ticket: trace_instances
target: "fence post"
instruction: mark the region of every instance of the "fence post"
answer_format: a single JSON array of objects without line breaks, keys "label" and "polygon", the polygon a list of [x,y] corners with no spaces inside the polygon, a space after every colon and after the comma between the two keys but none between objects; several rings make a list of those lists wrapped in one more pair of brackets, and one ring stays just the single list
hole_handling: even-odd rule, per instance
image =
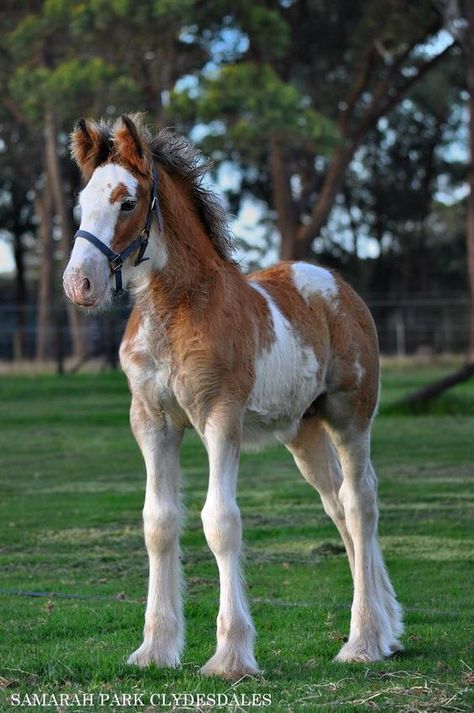
[{"label": "fence post", "polygon": [[397,356],[402,357],[406,355],[405,323],[402,310],[397,310],[395,314],[395,332],[396,342]]}]

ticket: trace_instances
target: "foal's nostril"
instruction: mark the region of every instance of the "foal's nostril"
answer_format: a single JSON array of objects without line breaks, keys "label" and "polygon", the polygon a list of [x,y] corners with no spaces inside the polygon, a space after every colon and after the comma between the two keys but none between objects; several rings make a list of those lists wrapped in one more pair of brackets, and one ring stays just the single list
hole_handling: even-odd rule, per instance
[{"label": "foal's nostril", "polygon": [[98,290],[98,285],[100,285],[100,281],[96,279],[93,273],[92,278],[85,275],[91,275],[90,271],[83,271],[80,267],[72,265],[68,267],[65,271],[63,279],[65,291],[68,297],[73,303],[86,307],[91,307],[103,296]]}]

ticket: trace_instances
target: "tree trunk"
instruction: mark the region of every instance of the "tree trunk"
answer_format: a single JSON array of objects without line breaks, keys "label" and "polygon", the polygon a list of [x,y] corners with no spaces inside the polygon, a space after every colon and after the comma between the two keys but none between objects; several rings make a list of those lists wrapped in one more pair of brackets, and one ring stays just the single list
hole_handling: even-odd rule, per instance
[{"label": "tree trunk", "polygon": [[[55,117],[51,110],[47,108],[45,116],[46,144],[46,158],[48,179],[50,183],[56,211],[60,219],[61,231],[61,244],[63,256],[63,268],[67,263],[71,249],[74,231],[71,213],[68,207],[56,144],[57,131]],[[84,355],[86,350],[85,327],[85,317],[67,300],[66,305],[69,321],[72,345],[72,354],[74,358],[81,359]]]},{"label": "tree trunk", "polygon": [[293,260],[296,256],[295,252],[296,244],[295,238],[297,227],[297,211],[292,197],[290,177],[290,173],[285,155],[283,142],[278,136],[272,135],[270,143],[270,163],[272,186],[272,196],[273,208],[277,215],[277,225],[280,235],[280,259],[285,260]]},{"label": "tree trunk", "polygon": [[51,191],[47,183],[41,193],[35,198],[35,209],[38,222],[38,236],[40,247],[40,265],[38,291],[36,357],[37,361],[44,361],[53,357],[55,349],[55,338],[53,308],[54,300],[54,252],[53,229],[53,211]]},{"label": "tree trunk", "polygon": [[314,239],[319,233],[326,223],[333,207],[337,195],[342,188],[344,182],[346,170],[354,154],[356,146],[352,143],[347,146],[341,146],[336,149],[325,176],[321,191],[316,204],[314,208],[310,223],[302,225],[297,233],[296,256],[299,259],[307,258],[311,251],[311,245]]},{"label": "tree trunk", "polygon": [[404,406],[415,407],[438,396],[450,388],[458,384],[466,381],[474,376],[474,363],[470,363],[465,365],[455,372],[449,375],[429,384],[399,400],[394,405],[395,407]]},{"label": "tree trunk", "polygon": [[469,118],[469,133],[470,155],[468,178],[470,192],[469,194],[467,212],[467,258],[470,302],[469,323],[469,335],[467,357],[467,363],[474,363],[474,3],[468,2],[466,6],[467,32],[467,40],[464,53],[466,65],[466,80],[468,92]]},{"label": "tree trunk", "polygon": [[25,252],[23,243],[21,226],[17,223],[14,239],[14,255],[16,271],[15,274],[15,296],[17,317],[16,320],[17,328],[15,342],[15,359],[22,359],[25,355],[26,337],[25,339],[26,329],[26,313],[25,313],[27,298],[27,293],[25,277],[24,252]]}]

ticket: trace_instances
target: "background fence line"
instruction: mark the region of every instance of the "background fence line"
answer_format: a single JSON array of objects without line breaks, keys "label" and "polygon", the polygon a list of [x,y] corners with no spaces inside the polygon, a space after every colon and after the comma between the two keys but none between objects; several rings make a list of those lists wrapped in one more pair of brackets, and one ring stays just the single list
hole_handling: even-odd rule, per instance
[{"label": "background fence line", "polygon": [[[375,321],[379,337],[380,349],[383,354],[401,356],[423,354],[428,355],[447,354],[460,354],[465,352],[468,320],[468,299],[460,297],[450,297],[428,298],[408,296],[394,300],[372,298],[366,300]],[[82,363],[92,358],[99,358],[112,368],[116,367],[120,342],[130,310],[130,304],[125,300],[115,303],[109,311],[95,315],[88,315],[83,328],[87,349]],[[12,304],[2,304],[0,308],[0,360],[10,362],[21,360],[34,360],[37,335],[36,304],[20,308]],[[71,355],[71,341],[65,304],[63,303],[52,312],[50,323],[51,357],[57,362],[59,372],[63,369],[63,360]],[[80,362],[75,368],[82,367]]]}]

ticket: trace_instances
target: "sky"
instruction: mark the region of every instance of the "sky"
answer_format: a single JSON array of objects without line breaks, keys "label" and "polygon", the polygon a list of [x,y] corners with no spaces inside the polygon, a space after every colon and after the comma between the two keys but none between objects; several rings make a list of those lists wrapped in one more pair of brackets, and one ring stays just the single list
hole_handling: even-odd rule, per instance
[{"label": "sky", "polygon": [[5,239],[0,236],[0,272],[4,274],[10,274],[14,273],[15,265],[13,256],[13,252],[10,245],[6,241]]}]

